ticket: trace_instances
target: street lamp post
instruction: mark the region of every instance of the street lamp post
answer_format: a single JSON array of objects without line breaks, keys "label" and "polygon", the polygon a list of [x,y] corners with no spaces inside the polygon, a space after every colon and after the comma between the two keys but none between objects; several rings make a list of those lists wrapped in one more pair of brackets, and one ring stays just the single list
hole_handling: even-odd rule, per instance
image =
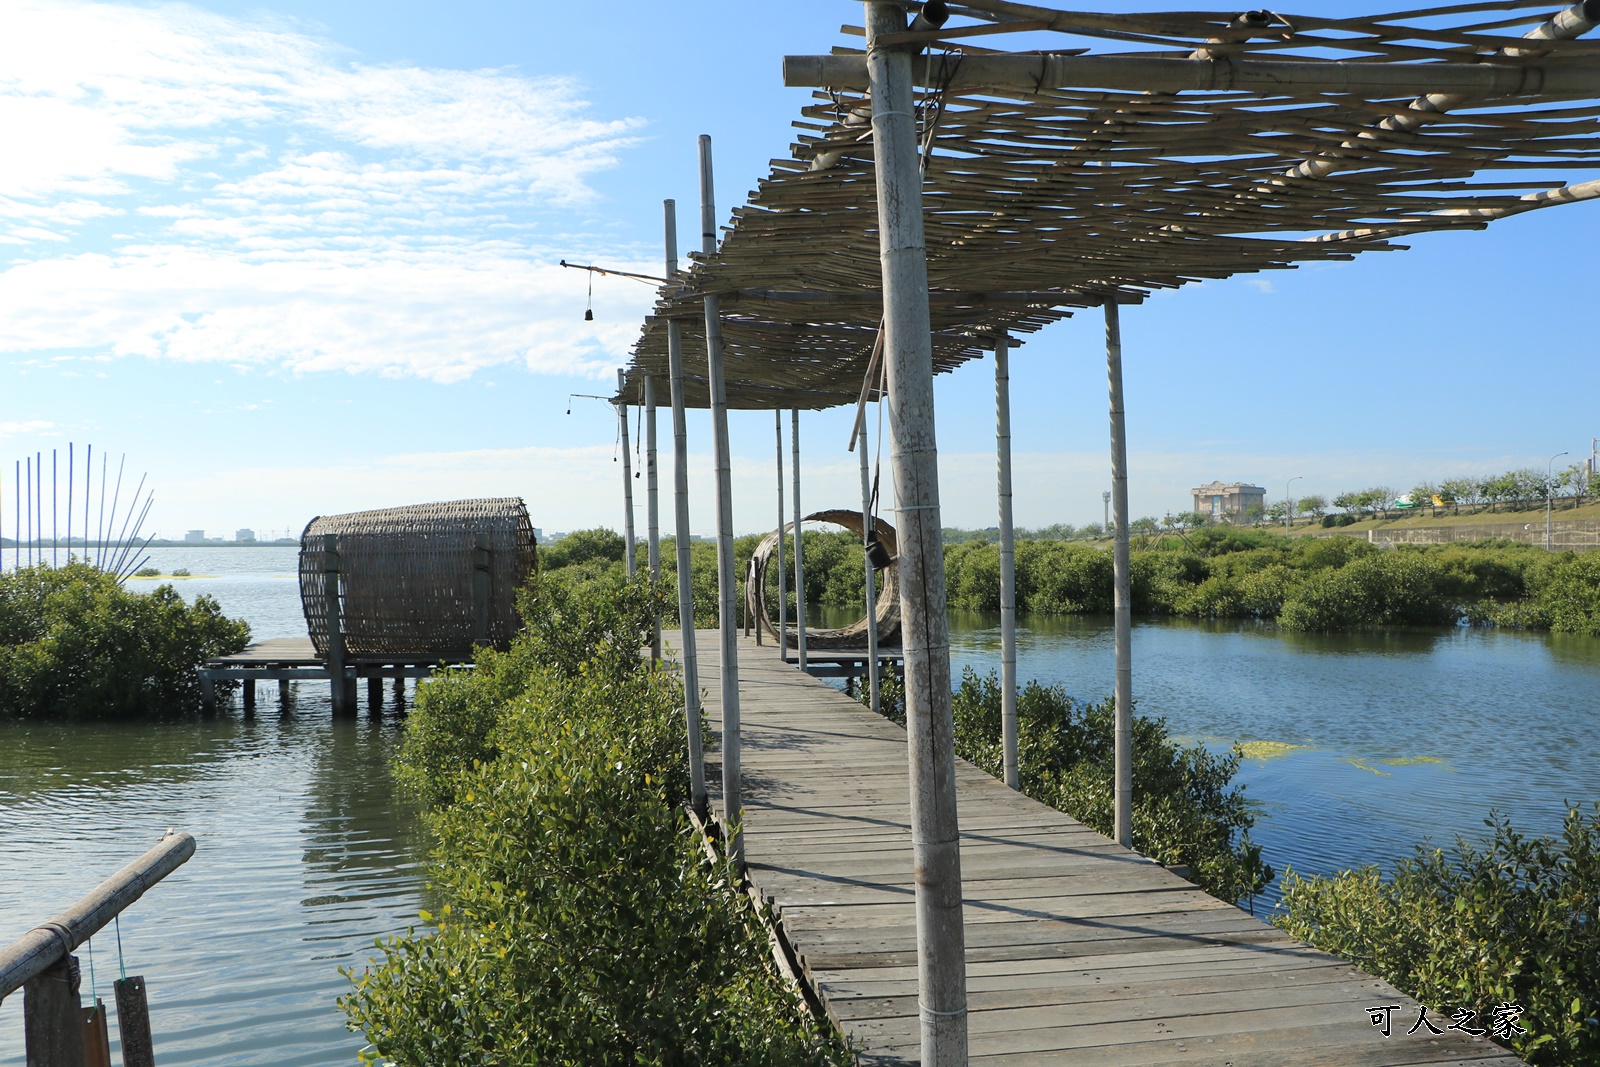
[{"label": "street lamp post", "polygon": [[1303,476],[1295,476],[1286,482],[1286,514],[1285,523],[1286,535],[1290,533],[1292,523],[1292,519],[1296,511],[1292,495],[1292,482],[1296,480],[1302,480]]},{"label": "street lamp post", "polygon": [[1109,506],[1112,494],[1108,489],[1102,495],[1105,513],[1104,523],[1104,527],[1109,529],[1110,525],[1109,510]]},{"label": "street lamp post", "polygon": [[1551,457],[1547,464],[1546,499],[1547,497],[1545,547],[1547,551],[1552,550],[1552,518],[1553,478],[1553,460],[1569,454],[1566,450]]}]

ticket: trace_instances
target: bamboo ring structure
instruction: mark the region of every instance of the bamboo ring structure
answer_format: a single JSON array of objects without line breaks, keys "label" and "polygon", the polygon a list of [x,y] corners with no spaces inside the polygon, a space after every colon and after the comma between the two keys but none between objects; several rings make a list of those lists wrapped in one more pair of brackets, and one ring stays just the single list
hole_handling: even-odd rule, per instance
[{"label": "bamboo ring structure", "polygon": [[[792,522],[762,538],[752,554],[746,587],[746,613],[776,641],[779,633],[767,608],[767,576],[780,536],[786,536],[795,528]],[[893,562],[883,570],[883,583],[876,596],[878,647],[898,646],[900,638],[899,600],[896,584],[897,564]],[[866,616],[854,623],[840,628],[807,628],[807,644],[810,649],[865,649],[868,621]],[[824,522],[840,526],[860,537],[865,527],[862,512],[836,508],[805,515],[801,522]],[[874,517],[874,535],[893,557],[899,553],[895,528],[880,517]],[[798,647],[798,634],[791,624],[787,633],[788,648]]]}]

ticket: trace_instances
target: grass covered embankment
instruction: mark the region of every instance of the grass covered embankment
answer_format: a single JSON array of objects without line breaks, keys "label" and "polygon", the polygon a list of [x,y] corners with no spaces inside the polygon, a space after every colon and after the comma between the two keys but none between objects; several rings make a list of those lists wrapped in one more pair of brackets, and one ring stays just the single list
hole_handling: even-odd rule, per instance
[{"label": "grass covered embankment", "polygon": [[74,562],[62,567],[32,566],[0,574],[0,719],[127,719],[197,712],[201,696],[195,669],[208,658],[239,652],[249,641],[248,624],[224,617],[215,599],[202,595],[190,606],[167,584],[146,593],[129,592],[114,577],[87,564]]},{"label": "grass covered embankment", "polygon": [[849,1062],[840,1039],[816,1026],[772,966],[767,937],[729,866],[709,863],[682,808],[688,789],[680,678],[639,656],[663,597],[644,578],[547,576],[536,578],[519,600],[527,627],[507,652],[481,651],[474,671],[445,672],[420,688],[399,760],[399,774],[424,800],[437,845],[429,867],[431,893],[439,904],[428,929],[391,940],[341,1004],[371,1043],[368,1059],[416,1067],[444,1064],[823,1065]]}]

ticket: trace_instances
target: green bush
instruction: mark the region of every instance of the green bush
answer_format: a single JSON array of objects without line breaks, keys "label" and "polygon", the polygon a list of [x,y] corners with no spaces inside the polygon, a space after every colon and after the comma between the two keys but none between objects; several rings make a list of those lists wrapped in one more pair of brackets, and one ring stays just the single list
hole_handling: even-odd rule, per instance
[{"label": "green bush", "polygon": [[[1133,848],[1165,865],[1187,865],[1196,884],[1225,900],[1236,901],[1258,893],[1274,876],[1247,835],[1256,818],[1240,787],[1229,786],[1241,760],[1238,751],[1219,757],[1198,746],[1180,746],[1170,739],[1164,719],[1133,717]],[[1023,793],[1063,811],[1108,837],[1114,830],[1114,701],[1080,708],[1060,686],[1045,686],[1029,681],[1017,696],[1019,783]],[[956,753],[999,778],[1003,772],[1000,682],[994,671],[982,676],[968,667],[953,698]]]},{"label": "green bush", "polygon": [[1600,1061],[1600,806],[1588,814],[1569,809],[1561,838],[1525,838],[1498,815],[1486,821],[1493,832],[1492,842],[1480,849],[1460,840],[1451,853],[1419,846],[1415,856],[1401,861],[1387,881],[1374,866],[1326,877],[1303,878],[1291,871],[1282,880],[1284,913],[1273,921],[1290,933],[1378,975],[1417,1000],[1448,1014],[1461,1009],[1476,1012],[1479,1027],[1486,1027],[1497,1005],[1515,1003],[1525,1010],[1518,1023],[1529,1031],[1509,1043],[1530,1065],[1566,1065]]},{"label": "green bush", "polygon": [[1540,610],[1548,617],[1550,629],[1559,632],[1600,636],[1600,551],[1580,554],[1564,553],[1550,561],[1539,577],[1535,597]]},{"label": "green bush", "polygon": [[206,659],[241,651],[249,641],[249,625],[223,616],[215,599],[201,595],[191,607],[167,584],[147,593],[128,592],[115,578],[82,562],[61,567],[35,566],[0,574],[0,717],[89,719],[179,715],[197,710],[201,699],[196,670]]},{"label": "green bush", "polygon": [[679,807],[687,795],[682,687],[676,674],[656,668],[638,652],[662,592],[642,577],[629,581],[611,574],[588,581],[560,571],[537,578],[520,601],[528,627],[505,653],[484,652],[473,672],[448,672],[422,686],[400,758],[401,775],[431,803],[427,819],[438,843],[430,865],[432,893],[444,906],[421,917],[434,928],[388,941],[381,960],[358,976],[341,1005],[372,1044],[366,1059],[420,1067],[438,1064],[843,1064],[847,1056],[837,1036],[817,1030],[772,966],[765,934],[727,864],[709,864]]}]

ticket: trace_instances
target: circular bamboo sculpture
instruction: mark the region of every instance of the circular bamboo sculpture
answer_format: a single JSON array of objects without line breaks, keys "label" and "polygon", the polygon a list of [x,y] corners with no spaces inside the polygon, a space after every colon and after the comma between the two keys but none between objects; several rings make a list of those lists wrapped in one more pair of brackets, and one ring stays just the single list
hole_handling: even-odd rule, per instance
[{"label": "circular bamboo sculpture", "polygon": [[[767,577],[780,537],[792,532],[794,524],[790,523],[765,536],[757,545],[751,558],[746,589],[746,614],[776,640],[778,633],[767,607]],[[880,648],[898,646],[900,639],[900,615],[896,582],[897,564],[892,562],[883,571],[883,584],[877,594],[876,607],[878,642]],[[848,626],[830,629],[807,629],[808,650],[866,649],[868,619],[864,618]],[[853,510],[825,510],[806,515],[802,521],[826,522],[840,526],[861,537],[864,527],[863,513]],[[897,556],[897,540],[895,528],[881,518],[874,518],[874,535],[891,556]],[[791,622],[787,635],[788,648],[798,647],[798,635]]]},{"label": "circular bamboo sculpture", "polygon": [[505,650],[520,627],[515,595],[534,568],[536,548],[529,516],[521,498],[490,498],[425,504],[312,518],[303,532],[299,560],[300,589],[310,637],[318,654],[327,655],[328,637],[326,535],[335,535],[340,600],[339,615],[347,655],[352,661],[430,663],[468,660],[479,642]]}]

